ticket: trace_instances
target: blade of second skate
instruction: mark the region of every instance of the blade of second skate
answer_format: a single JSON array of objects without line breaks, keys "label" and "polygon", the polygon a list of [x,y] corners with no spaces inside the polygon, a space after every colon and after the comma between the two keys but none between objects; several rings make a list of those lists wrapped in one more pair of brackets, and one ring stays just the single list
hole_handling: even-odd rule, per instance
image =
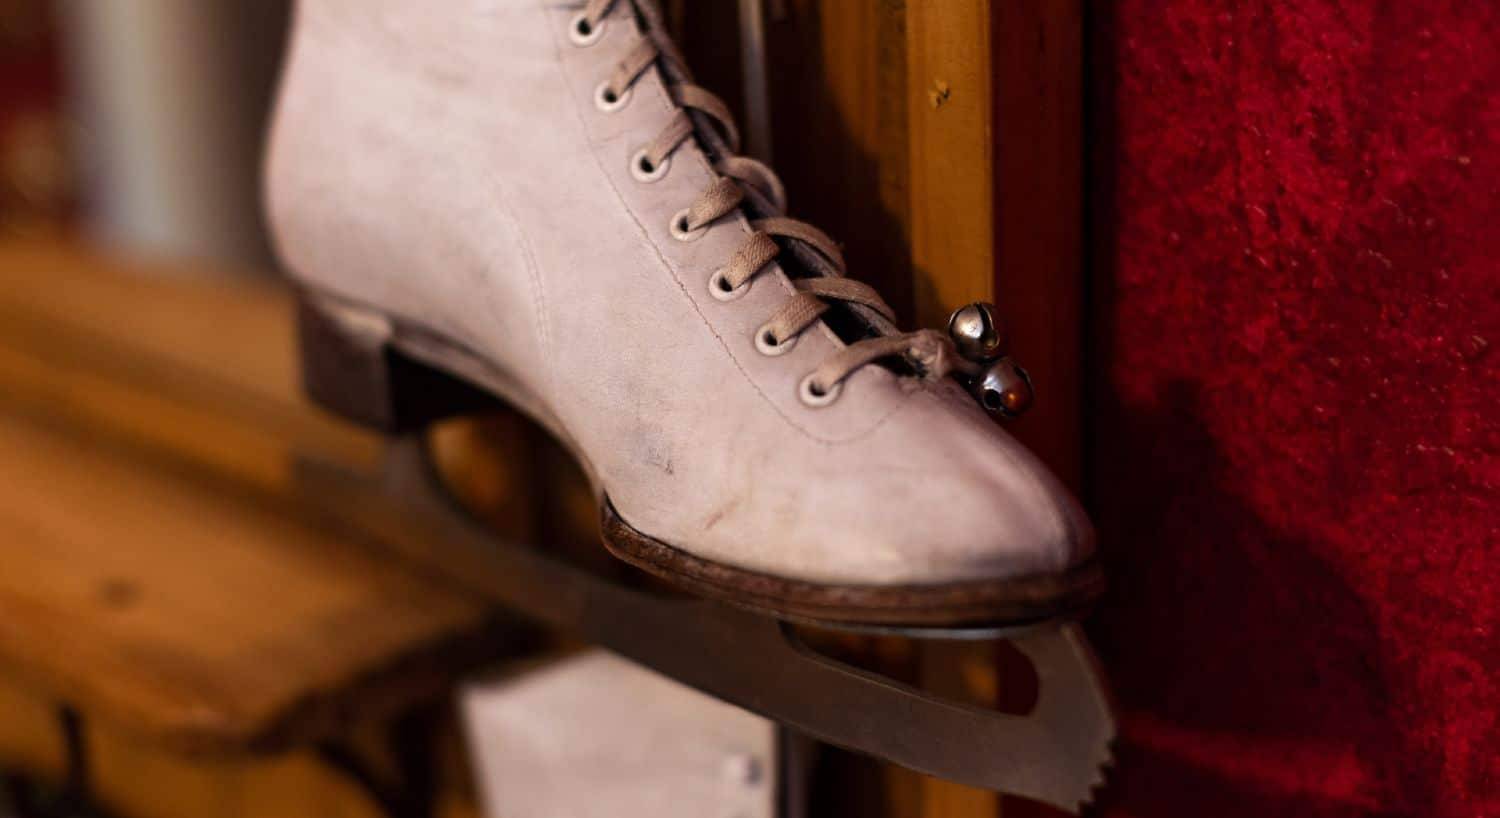
[{"label": "blade of second skate", "polygon": [[529,547],[499,539],[482,528],[443,493],[416,439],[393,446],[382,485],[333,466],[307,461],[299,463],[299,482],[343,521],[392,546],[418,553],[441,546],[443,568],[452,578],[489,595],[527,617],[566,630],[700,690],[828,742],[945,779],[1038,800],[1072,812],[1088,802],[1108,763],[1115,727],[1108,696],[1085,638],[1072,623],[1040,627],[1010,640],[1033,662],[1039,679],[1038,704],[1026,715],[1005,714],[947,700],[813,652],[778,621],[707,600],[663,596],[619,585]]}]

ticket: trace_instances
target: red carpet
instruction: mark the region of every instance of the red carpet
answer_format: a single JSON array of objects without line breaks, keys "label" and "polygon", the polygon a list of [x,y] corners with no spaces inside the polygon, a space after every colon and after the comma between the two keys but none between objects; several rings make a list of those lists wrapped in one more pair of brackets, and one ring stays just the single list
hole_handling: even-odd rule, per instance
[{"label": "red carpet", "polygon": [[1500,371],[1500,6],[1487,2],[1255,2],[1226,5],[1199,0],[1125,0],[1090,5],[1094,406],[1091,494],[1112,573],[1112,594],[1091,625],[1118,689],[1126,723],[1119,767],[1103,813],[1112,816],[1500,816],[1500,633]]}]

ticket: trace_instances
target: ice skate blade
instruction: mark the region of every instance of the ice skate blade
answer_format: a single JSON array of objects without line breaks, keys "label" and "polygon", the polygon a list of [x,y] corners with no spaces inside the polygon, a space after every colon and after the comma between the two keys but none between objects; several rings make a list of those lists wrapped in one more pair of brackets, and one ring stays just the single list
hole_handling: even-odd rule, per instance
[{"label": "ice skate blade", "polygon": [[944,699],[818,653],[802,641],[790,624],[706,599],[660,595],[615,583],[535,549],[494,537],[444,494],[418,440],[408,438],[393,449],[383,476],[376,480],[312,461],[299,464],[298,481],[332,517],[355,529],[355,533],[447,573],[453,581],[485,595],[529,619],[567,631],[725,701],[790,726],[818,740],[852,749],[934,776],[1036,800],[1072,812],[1089,803],[1110,761],[1115,722],[1109,696],[1088,643],[1075,623],[1039,625],[1007,638],[1033,665],[1040,685],[1035,706],[1025,715],[1002,713]]}]

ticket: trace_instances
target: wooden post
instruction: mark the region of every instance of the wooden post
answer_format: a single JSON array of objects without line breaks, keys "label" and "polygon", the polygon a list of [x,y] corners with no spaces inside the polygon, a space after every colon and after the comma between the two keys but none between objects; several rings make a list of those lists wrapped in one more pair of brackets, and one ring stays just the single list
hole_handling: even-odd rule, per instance
[{"label": "wooden post", "polygon": [[[1082,454],[1083,292],[1082,6],[1080,0],[1006,0],[994,4],[990,28],[994,105],[991,113],[994,131],[995,300],[1009,321],[1017,358],[1033,374],[1038,394],[1037,407],[1009,429],[1043,459],[1075,493],[1081,489]],[[996,656],[1000,691],[1027,684],[1013,654]],[[1053,814],[1048,809],[1015,799],[1003,799],[1002,813],[1008,818]]]},{"label": "wooden post", "polygon": [[[952,309],[971,300],[995,300],[1011,324],[1016,354],[1036,380],[1040,400],[1032,415],[1008,427],[1076,489],[1081,463],[1081,8],[1080,0],[787,0],[767,28],[776,164],[792,193],[792,215],[812,220],[845,244],[853,276],[876,285],[911,326],[940,326]],[[1000,651],[981,646],[948,646],[925,649],[918,664],[924,686],[991,705],[1008,687]],[[974,818],[999,814],[999,799],[990,794],[894,771],[890,777],[891,814]],[[1025,814],[1025,804],[1007,803],[1008,816]],[[689,53],[712,54],[712,47],[689,43]]]},{"label": "wooden post", "polygon": [[[952,310],[970,301],[992,300],[996,275],[995,244],[993,105],[990,26],[991,14],[989,0],[928,0],[907,5],[907,96],[910,136],[909,143],[911,243],[917,323],[941,327]],[[922,645],[921,680],[923,687],[982,706],[993,706],[999,681],[992,646],[984,644]],[[995,794],[935,779],[922,780],[922,814],[928,818],[983,818],[998,814],[999,800]]]},{"label": "wooden post", "polygon": [[940,326],[954,308],[970,301],[991,298],[995,277],[994,192],[994,157],[992,133],[992,94],[988,0],[928,0],[907,6],[907,98],[909,114],[910,215],[918,324]]},{"label": "wooden post", "polygon": [[1082,454],[1083,222],[1082,199],[1082,10],[1080,0],[1007,0],[994,4],[993,31],[994,76],[996,265],[995,296],[1011,327],[1017,358],[1033,375],[1039,396],[1034,410],[1010,428],[1073,489],[1080,489]]}]

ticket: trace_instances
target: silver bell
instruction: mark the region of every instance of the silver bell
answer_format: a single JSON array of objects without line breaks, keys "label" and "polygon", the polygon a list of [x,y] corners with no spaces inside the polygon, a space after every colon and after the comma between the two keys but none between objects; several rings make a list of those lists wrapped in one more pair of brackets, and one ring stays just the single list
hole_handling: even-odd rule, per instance
[{"label": "silver bell", "polygon": [[1034,401],[1034,392],[1029,374],[1008,357],[993,362],[970,381],[969,390],[989,414],[1010,418],[1017,417],[1031,407]]},{"label": "silver bell", "polygon": [[1006,326],[998,316],[994,305],[986,302],[975,302],[960,308],[953,313],[948,324],[948,331],[958,353],[965,359],[979,363],[989,362],[1006,354],[1009,340]]}]

